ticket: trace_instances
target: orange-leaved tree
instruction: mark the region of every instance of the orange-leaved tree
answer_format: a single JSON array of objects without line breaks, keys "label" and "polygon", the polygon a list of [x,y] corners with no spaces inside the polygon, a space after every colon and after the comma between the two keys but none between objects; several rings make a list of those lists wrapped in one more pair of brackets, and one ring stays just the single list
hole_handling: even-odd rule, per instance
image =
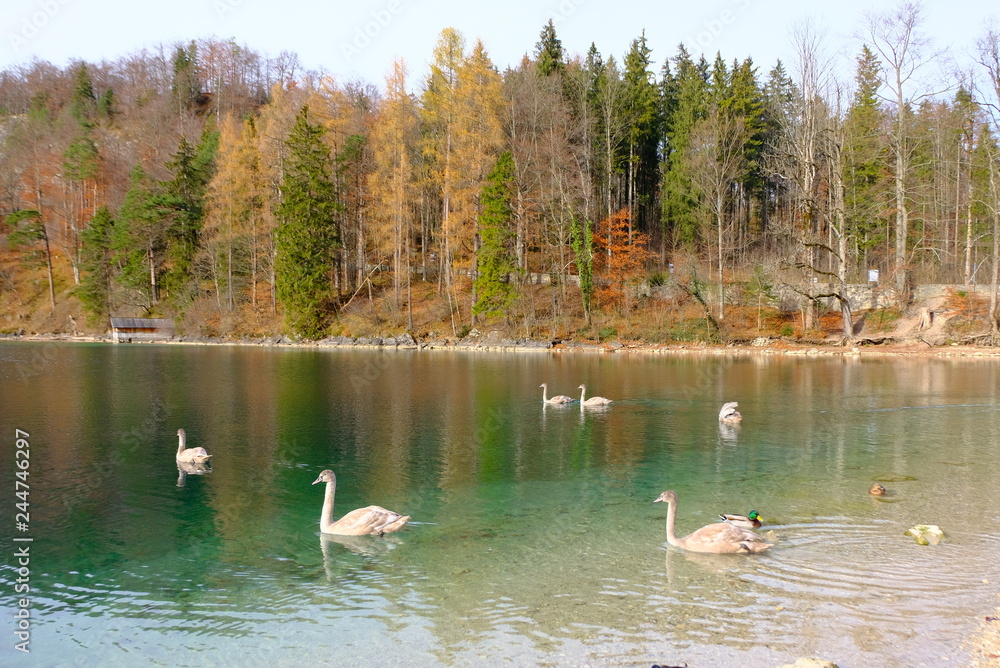
[{"label": "orange-leaved tree", "polygon": [[617,307],[626,312],[631,306],[633,293],[632,287],[640,280],[642,270],[646,262],[652,255],[648,249],[648,235],[634,230],[630,233],[631,212],[627,208],[623,208],[599,223],[594,235],[594,259],[597,288],[596,295],[599,305],[603,307]]}]

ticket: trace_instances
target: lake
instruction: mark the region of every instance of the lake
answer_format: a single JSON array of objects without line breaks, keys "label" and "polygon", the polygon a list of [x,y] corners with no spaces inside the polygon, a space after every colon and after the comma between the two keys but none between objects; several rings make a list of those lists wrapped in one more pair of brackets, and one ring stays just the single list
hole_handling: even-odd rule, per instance
[{"label": "lake", "polygon": [[[732,354],[509,353],[220,346],[0,343],[0,494],[8,513],[0,522],[0,581],[5,615],[0,657],[3,666],[243,665],[430,666],[775,666],[816,655],[847,666],[965,666],[969,659],[964,644],[995,605],[1000,585],[1000,361],[972,358],[893,358]],[[666,506],[652,501],[667,488],[679,493],[678,535],[716,521],[719,513],[761,512],[776,546],[760,556],[683,553],[665,542]],[[324,486],[311,484],[326,467],[337,472],[336,515],[373,503],[413,516],[406,530],[381,537],[322,537],[317,528]],[[184,427],[189,443],[213,453],[211,473],[184,475],[174,463],[178,428]],[[541,405],[541,382],[553,393],[578,396],[578,384],[615,401],[604,409]],[[941,545],[920,545],[904,532],[915,524],[937,524],[946,534]],[[31,654],[16,650],[18,601],[26,595]],[[721,427],[716,416],[725,401],[737,401],[745,419],[737,428]],[[866,493],[876,479],[889,490],[884,498]],[[27,498],[31,518],[14,517]],[[27,548],[27,574],[17,563]]]}]

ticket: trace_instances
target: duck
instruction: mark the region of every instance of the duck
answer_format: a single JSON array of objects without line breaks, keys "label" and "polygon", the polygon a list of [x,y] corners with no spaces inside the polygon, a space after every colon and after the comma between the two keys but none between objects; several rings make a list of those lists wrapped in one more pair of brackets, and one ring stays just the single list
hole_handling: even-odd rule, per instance
[{"label": "duck", "polygon": [[754,528],[761,528],[763,519],[756,510],[751,510],[748,515],[720,514],[719,518],[723,521],[738,527],[749,529]]},{"label": "duck", "polygon": [[719,414],[719,421],[725,424],[737,424],[742,421],[743,417],[740,412],[736,410],[738,406],[738,402],[727,402],[722,407]]},{"label": "duck", "polygon": [[574,402],[574,398],[564,395],[556,395],[551,398],[547,398],[547,383],[543,383],[539,386],[543,389],[543,403],[548,404],[562,404]]},{"label": "duck", "polygon": [[773,546],[769,543],[765,542],[763,538],[752,531],[724,522],[705,526],[682,538],[677,537],[675,531],[675,522],[677,507],[677,495],[675,491],[664,491],[654,502],[664,502],[668,504],[666,524],[667,542],[676,547],[693,552],[722,554],[726,553],[741,554],[761,553]]},{"label": "duck", "polygon": [[336,486],[336,476],[332,470],[326,468],[312,484],[326,483],[326,489],[321,513],[320,524],[321,533],[336,535],[382,535],[403,529],[412,516],[403,515],[376,505],[369,506],[351,511],[337,521],[333,521],[334,501]]},{"label": "duck", "polygon": [[878,482],[873,482],[868,491],[869,494],[875,496],[884,496],[886,493],[886,488]]},{"label": "duck", "polygon": [[186,448],[186,432],[182,427],[177,433],[179,440],[178,448],[176,456],[176,461],[180,464],[186,463],[199,464],[207,464],[212,456],[202,447]]},{"label": "duck", "polygon": [[585,399],[586,386],[582,384],[577,387],[581,390],[581,396],[580,400],[581,406],[599,406],[611,404],[612,400],[604,397],[596,396],[589,399]]}]

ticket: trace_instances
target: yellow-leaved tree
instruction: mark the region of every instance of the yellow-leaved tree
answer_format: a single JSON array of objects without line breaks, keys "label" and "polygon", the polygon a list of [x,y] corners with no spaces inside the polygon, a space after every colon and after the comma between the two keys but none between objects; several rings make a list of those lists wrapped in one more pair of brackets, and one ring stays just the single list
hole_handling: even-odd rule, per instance
[{"label": "yellow-leaved tree", "polygon": [[403,60],[396,60],[392,72],[386,77],[386,91],[372,126],[369,140],[373,157],[373,170],[368,175],[368,185],[371,196],[370,212],[373,243],[380,262],[383,257],[392,256],[394,298],[397,308],[401,302],[401,291],[405,278],[408,328],[413,329],[411,286],[411,240],[414,234],[415,217],[416,179],[415,164],[419,161],[417,142],[419,138],[418,116],[415,102],[406,90],[406,68]]},{"label": "yellow-leaved tree", "polygon": [[201,264],[213,281],[219,310],[232,311],[248,292],[252,313],[256,315],[258,308],[258,284],[262,270],[262,261],[267,262],[268,248],[263,222],[264,183],[260,160],[256,122],[250,116],[241,121],[229,114],[220,124],[219,152],[216,161],[216,171],[207,188],[205,217],[202,234]]}]

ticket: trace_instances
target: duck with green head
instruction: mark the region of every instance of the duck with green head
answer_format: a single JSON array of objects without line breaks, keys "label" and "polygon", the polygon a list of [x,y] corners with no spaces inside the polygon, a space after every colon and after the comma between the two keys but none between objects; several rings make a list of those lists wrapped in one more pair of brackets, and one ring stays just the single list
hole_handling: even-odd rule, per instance
[{"label": "duck with green head", "polygon": [[719,518],[723,521],[738,527],[750,529],[761,527],[763,519],[756,510],[751,510],[748,515],[720,514]]}]

